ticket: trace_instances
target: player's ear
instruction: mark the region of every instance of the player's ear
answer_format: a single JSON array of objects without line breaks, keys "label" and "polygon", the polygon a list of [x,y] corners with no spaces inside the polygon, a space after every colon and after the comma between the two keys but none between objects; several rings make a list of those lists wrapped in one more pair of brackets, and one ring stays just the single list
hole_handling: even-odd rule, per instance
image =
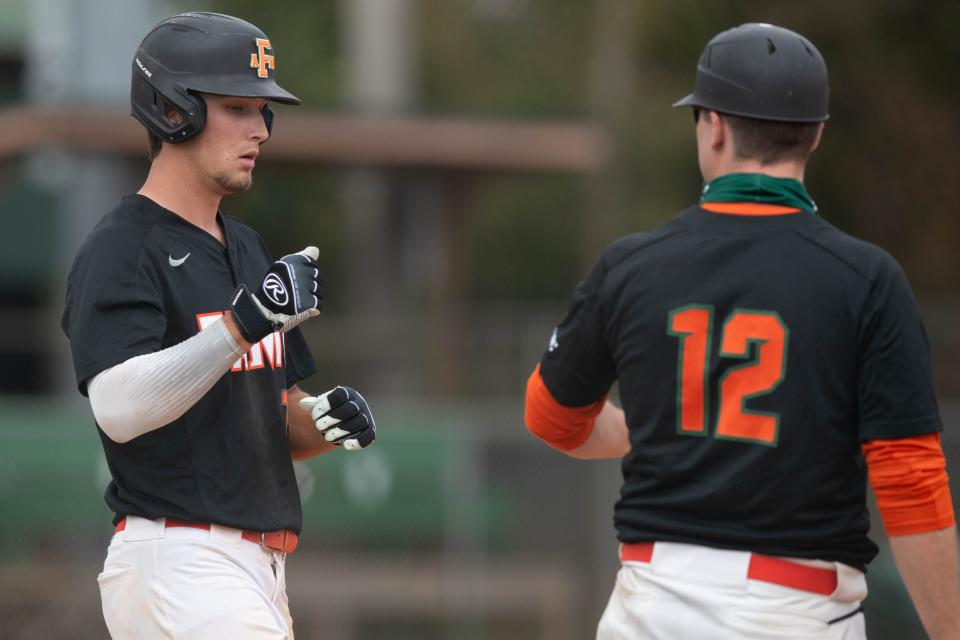
[{"label": "player's ear", "polygon": [[183,114],[164,100],[164,116],[167,121],[173,125],[178,125],[183,123],[184,119]]},{"label": "player's ear", "polygon": [[710,135],[710,145],[713,150],[720,150],[726,144],[732,144],[732,133],[726,120],[714,111],[707,111],[705,115],[709,117]]},{"label": "player's ear", "polygon": [[819,145],[821,140],[822,134],[825,128],[825,122],[820,122],[813,143],[810,149],[810,153],[812,153],[817,149]]}]

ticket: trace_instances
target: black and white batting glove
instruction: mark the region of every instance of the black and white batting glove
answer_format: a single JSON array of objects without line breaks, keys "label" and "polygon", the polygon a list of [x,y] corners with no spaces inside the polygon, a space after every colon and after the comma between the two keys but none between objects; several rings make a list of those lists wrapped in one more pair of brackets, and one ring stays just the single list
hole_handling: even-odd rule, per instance
[{"label": "black and white batting glove", "polygon": [[319,256],[319,249],[310,245],[303,251],[285,256],[273,263],[255,293],[251,293],[244,284],[240,285],[231,302],[232,315],[240,332],[248,342],[255,343],[274,331],[288,331],[307,319],[320,315],[323,298],[319,270],[316,261]]},{"label": "black and white batting glove", "polygon": [[299,403],[302,408],[309,412],[318,429],[323,433],[326,441],[352,451],[363,449],[370,445],[376,438],[376,426],[371,412],[364,398],[352,388],[341,386],[337,387],[319,396],[303,398]]}]

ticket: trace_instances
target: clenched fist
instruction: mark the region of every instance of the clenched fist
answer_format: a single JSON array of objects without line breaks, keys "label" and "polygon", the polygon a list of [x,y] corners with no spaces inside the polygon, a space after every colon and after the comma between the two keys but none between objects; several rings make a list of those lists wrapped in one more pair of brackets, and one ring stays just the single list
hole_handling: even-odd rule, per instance
[{"label": "clenched fist", "polygon": [[351,387],[338,386],[319,396],[302,398],[299,403],[302,408],[309,412],[318,429],[323,433],[326,441],[350,451],[358,450],[369,446],[376,437],[376,426],[371,412],[364,398]]}]

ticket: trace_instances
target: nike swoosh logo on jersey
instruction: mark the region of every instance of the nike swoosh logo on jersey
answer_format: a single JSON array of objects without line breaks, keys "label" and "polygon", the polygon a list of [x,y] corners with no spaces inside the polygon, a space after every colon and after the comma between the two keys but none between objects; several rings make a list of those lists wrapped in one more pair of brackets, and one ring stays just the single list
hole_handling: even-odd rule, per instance
[{"label": "nike swoosh logo on jersey", "polygon": [[190,254],[189,251],[186,255],[179,259],[174,259],[172,255],[173,254],[169,254],[168,259],[170,266],[175,267],[179,267],[189,258]]}]

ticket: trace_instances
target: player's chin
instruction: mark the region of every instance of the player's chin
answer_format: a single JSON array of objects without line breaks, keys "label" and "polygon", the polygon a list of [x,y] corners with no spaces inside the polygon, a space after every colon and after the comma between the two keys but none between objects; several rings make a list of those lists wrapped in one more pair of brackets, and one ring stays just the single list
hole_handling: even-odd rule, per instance
[{"label": "player's chin", "polygon": [[252,170],[247,170],[231,174],[221,174],[214,176],[217,185],[221,188],[225,195],[247,191],[251,188],[253,183]]}]

